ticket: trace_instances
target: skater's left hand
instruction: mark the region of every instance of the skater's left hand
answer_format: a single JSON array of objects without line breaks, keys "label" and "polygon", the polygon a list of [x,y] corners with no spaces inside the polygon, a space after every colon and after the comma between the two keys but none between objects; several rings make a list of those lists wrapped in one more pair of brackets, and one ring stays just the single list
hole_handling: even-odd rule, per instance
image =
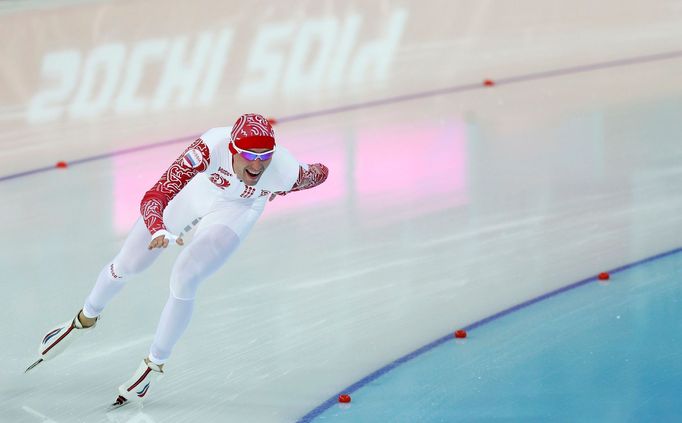
[{"label": "skater's left hand", "polygon": [[183,239],[176,236],[164,230],[155,233],[156,236],[153,238],[148,247],[149,250],[156,248],[167,248],[170,241],[175,240],[176,244],[180,245],[180,246],[184,245]]},{"label": "skater's left hand", "polygon": [[278,195],[280,196],[284,196],[288,193],[283,191],[277,191],[279,192],[274,192],[270,195],[269,200],[269,201],[273,201]]}]

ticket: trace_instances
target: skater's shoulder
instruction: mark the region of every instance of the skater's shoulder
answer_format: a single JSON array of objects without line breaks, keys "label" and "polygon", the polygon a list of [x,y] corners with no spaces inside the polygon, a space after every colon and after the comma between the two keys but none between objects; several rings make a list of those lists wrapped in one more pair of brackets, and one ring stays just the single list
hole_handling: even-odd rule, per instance
[{"label": "skater's shoulder", "polygon": [[285,174],[291,173],[294,169],[297,173],[299,164],[297,160],[291,152],[286,148],[280,145],[277,145],[275,153],[273,156],[271,165],[269,166],[278,173]]},{"label": "skater's shoulder", "polygon": [[210,165],[209,166],[210,173],[216,172],[220,166],[225,167],[227,160],[227,145],[229,142],[229,135],[232,127],[215,127],[217,128],[212,128],[203,133],[200,138],[208,148]]},{"label": "skater's shoulder", "polygon": [[270,165],[264,174],[262,180],[265,189],[272,191],[281,191],[290,189],[298,176],[300,164],[289,150],[278,144]]}]

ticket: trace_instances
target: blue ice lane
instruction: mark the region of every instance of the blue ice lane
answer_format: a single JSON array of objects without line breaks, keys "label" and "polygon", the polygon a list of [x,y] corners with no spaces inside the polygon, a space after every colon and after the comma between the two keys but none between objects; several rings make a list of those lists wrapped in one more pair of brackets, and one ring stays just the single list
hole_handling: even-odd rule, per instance
[{"label": "blue ice lane", "polygon": [[615,273],[608,284],[593,282],[527,307],[473,330],[465,340],[451,340],[394,369],[352,393],[352,404],[335,405],[313,418],[313,422],[474,422],[505,421],[626,422],[677,421],[682,413],[682,321],[682,254],[677,253]]}]

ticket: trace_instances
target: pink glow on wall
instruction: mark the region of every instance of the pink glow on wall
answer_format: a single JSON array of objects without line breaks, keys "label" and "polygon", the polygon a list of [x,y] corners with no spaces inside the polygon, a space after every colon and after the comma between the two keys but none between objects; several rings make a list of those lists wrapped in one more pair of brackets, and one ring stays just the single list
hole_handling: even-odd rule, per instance
[{"label": "pink glow on wall", "polygon": [[347,194],[347,162],[344,143],[339,135],[325,135],[327,136],[298,137],[291,143],[286,145],[292,154],[302,163],[322,163],[329,168],[329,175],[325,183],[309,191],[295,192],[281,198],[277,198],[266,207],[263,218],[267,218],[278,214],[291,212],[310,207],[324,207],[342,200]]},{"label": "pink glow on wall", "polygon": [[463,123],[459,122],[436,123],[423,123],[363,131],[357,137],[357,156],[355,172],[356,189],[361,206],[386,208],[387,203],[400,203],[424,201],[440,203],[462,204],[467,201],[467,180],[466,129]]}]

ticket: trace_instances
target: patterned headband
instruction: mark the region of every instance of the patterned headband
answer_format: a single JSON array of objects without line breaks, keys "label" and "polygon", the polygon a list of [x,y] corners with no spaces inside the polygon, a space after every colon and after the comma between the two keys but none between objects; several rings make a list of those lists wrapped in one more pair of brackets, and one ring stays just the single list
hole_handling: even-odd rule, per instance
[{"label": "patterned headband", "polygon": [[[231,133],[231,141],[239,148],[244,150],[261,149],[274,149],[275,145],[274,130],[266,118],[261,115],[255,114],[244,114],[238,118],[233,127]],[[231,148],[232,153],[235,154],[237,152]]]}]

